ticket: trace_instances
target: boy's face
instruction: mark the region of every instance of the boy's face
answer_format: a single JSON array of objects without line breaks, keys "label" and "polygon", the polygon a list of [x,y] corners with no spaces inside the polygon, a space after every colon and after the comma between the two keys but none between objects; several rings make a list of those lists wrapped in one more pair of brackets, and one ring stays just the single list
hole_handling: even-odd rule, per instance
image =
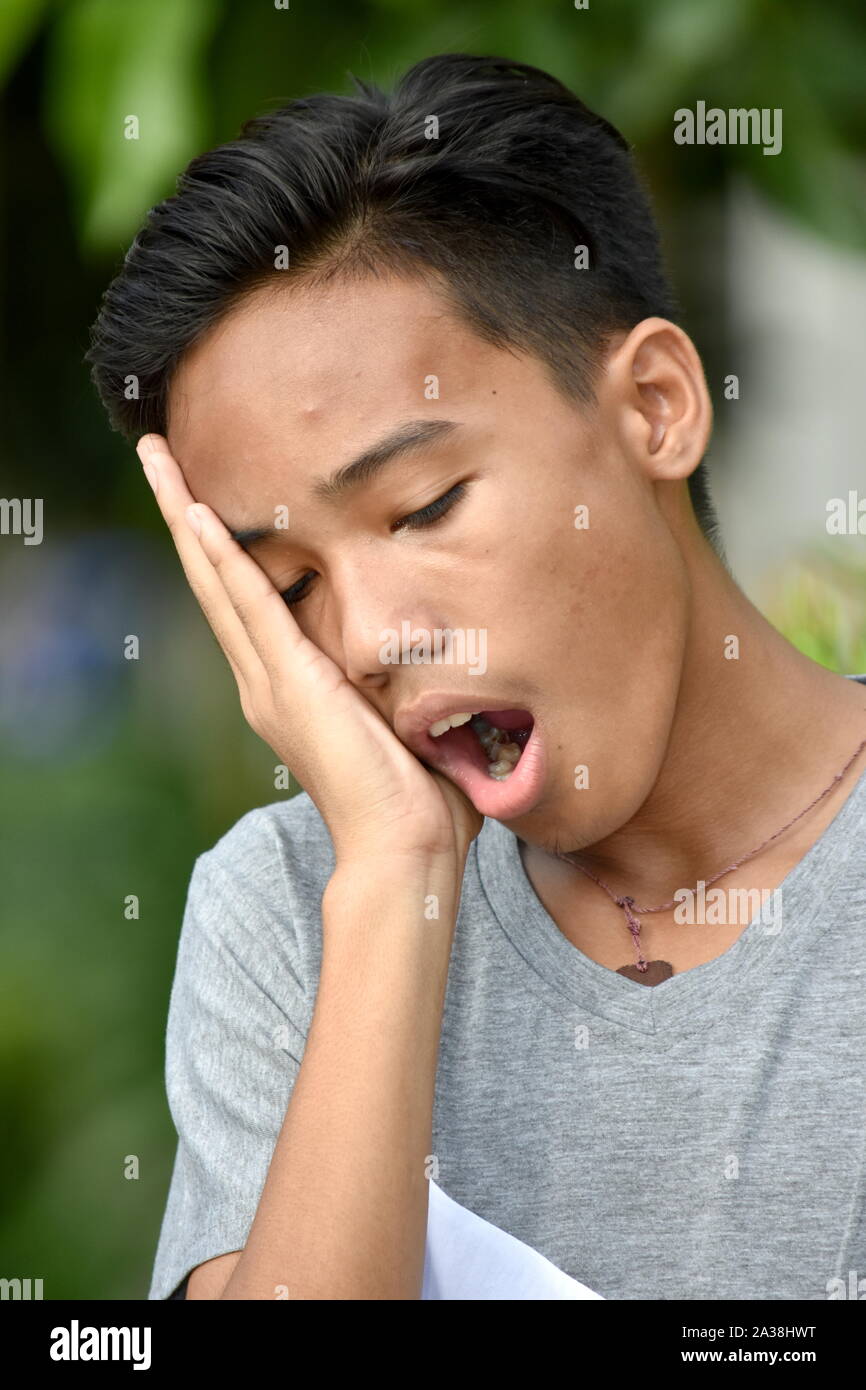
[{"label": "boy's face", "polygon": [[[653,482],[633,445],[639,398],[604,376],[593,412],[563,400],[538,359],[488,345],[457,320],[441,298],[418,281],[383,278],[313,290],[296,287],[256,293],[186,354],[172,385],[167,438],[194,496],[210,505],[233,532],[269,525],[270,535],[247,548],[281,592],[314,572],[302,600],[290,610],[303,632],[329,656],[398,733],[406,732],[401,713],[428,693],[442,694],[449,710],[521,709],[532,714],[531,768],[495,781],[481,766],[465,777],[456,751],[468,727],[429,745],[483,814],[497,817],[528,842],[565,850],[595,842],[625,823],[643,802],[659,773],[674,715],[687,632],[688,581],[665,490],[685,484]],[[407,450],[360,484],[328,499],[312,487],[402,426],[448,421],[421,447]],[[396,523],[435,502],[460,483],[466,489],[433,525],[393,529]],[[411,644],[427,633],[433,658],[419,664],[399,659],[407,631]],[[434,635],[448,628],[460,635],[449,662]],[[588,768],[589,786],[575,790],[576,768]],[[389,632],[397,644],[382,658]]]}]

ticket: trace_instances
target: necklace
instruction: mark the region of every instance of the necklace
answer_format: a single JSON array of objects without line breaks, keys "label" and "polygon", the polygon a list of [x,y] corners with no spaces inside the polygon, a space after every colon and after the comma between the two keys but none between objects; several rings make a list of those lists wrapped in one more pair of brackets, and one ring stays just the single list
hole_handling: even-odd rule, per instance
[{"label": "necklace", "polygon": [[[577,868],[604,889],[615,903],[623,909],[628,928],[632,936],[637,956],[636,963],[618,967],[617,972],[639,983],[651,986],[661,983],[673,975],[673,967],[669,962],[662,960],[646,961],[641,948],[639,914],[661,911],[676,905],[676,897],[655,907],[637,906],[632,895],[616,895],[612,889],[592,872],[571,858],[569,854],[558,853],[557,857]],[[865,738],[849,759],[844,768],[836,774],[827,787],[806,808],[774,834],[757,847],[703,882],[707,888],[719,878],[729,873],[757,854],[792,826],[826,796],[845,774],[866,744]]]}]

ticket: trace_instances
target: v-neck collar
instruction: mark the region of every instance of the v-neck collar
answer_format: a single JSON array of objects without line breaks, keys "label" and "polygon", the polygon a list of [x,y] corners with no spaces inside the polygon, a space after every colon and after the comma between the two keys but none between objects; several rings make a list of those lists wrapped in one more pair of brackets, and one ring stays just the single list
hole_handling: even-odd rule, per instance
[{"label": "v-neck collar", "polygon": [[[558,998],[641,1034],[684,1033],[711,1025],[730,1008],[734,996],[742,1003],[759,997],[772,973],[786,969],[811,948],[836,915],[835,891],[854,846],[866,844],[866,774],[864,770],[832,821],[779,885],[783,912],[781,930],[762,922],[760,910],[734,943],[718,957],[675,975],[657,986],[640,985],[591,959],[565,937],[538,898],[522,863],[517,837],[500,822],[488,818],[475,842],[476,861],[483,890],[499,923],[514,948]],[[849,677],[866,685],[866,675]]]}]

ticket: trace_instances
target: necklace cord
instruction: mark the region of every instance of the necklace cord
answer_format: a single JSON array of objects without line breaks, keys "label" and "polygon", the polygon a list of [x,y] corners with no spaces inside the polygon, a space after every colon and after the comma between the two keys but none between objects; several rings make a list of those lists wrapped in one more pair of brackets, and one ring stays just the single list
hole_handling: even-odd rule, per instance
[{"label": "necklace cord", "polygon": [[[649,967],[643,955],[640,940],[640,922],[637,914],[661,911],[676,905],[677,899],[673,898],[657,906],[637,906],[633,897],[629,895],[618,895],[602,880],[590,870],[573,859],[567,854],[557,853],[557,857],[577,868],[604,889],[615,903],[622,908],[635,946],[637,956],[636,965],[643,974]],[[823,799],[844,776],[866,744],[865,738],[849,759],[842,770],[836,774],[826,788],[801,812],[780,829],[751,851],[721,870],[708,880],[703,880],[705,888],[732,871],[760,852],[791,827]]]}]

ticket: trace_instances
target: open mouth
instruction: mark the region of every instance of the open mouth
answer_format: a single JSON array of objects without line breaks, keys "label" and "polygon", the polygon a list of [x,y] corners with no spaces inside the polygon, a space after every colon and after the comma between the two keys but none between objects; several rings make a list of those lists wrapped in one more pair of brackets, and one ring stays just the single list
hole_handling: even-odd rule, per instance
[{"label": "open mouth", "polygon": [[505,781],[512,775],[531,736],[534,723],[533,716],[526,710],[505,710],[456,713],[435,723],[428,730],[429,736],[448,748],[454,755],[466,758],[476,767],[497,781]]},{"label": "open mouth", "polygon": [[455,710],[448,693],[430,693],[409,719],[398,717],[398,736],[433,770],[454,782],[482,814],[508,823],[530,813],[544,797],[548,760],[539,719],[525,707],[510,707],[487,694],[491,708]]}]

